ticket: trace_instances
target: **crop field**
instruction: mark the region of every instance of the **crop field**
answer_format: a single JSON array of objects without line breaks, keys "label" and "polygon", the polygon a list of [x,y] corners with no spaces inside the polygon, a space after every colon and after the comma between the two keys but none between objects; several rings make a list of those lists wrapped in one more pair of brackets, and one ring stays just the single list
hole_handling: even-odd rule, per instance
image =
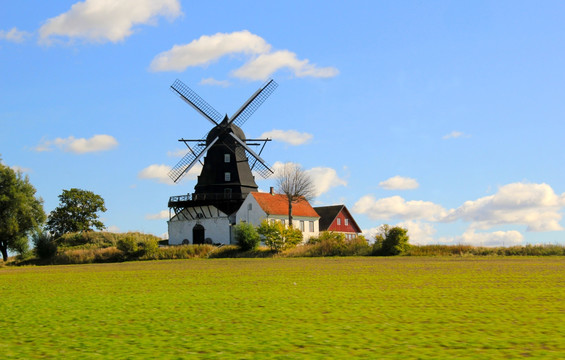
[{"label": "crop field", "polygon": [[565,257],[478,258],[467,257],[410,257],[384,258],[364,257],[360,258],[297,258],[181,260],[15,268],[9,267],[0,268],[0,357],[6,359],[60,358],[100,359],[104,358],[207,359],[367,358],[376,359],[513,359],[520,358],[565,359]]}]

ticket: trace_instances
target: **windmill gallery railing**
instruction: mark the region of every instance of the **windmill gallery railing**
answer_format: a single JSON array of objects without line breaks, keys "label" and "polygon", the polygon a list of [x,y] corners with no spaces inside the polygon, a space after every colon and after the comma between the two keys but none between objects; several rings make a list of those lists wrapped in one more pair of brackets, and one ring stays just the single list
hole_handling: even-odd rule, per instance
[{"label": "windmill gallery railing", "polygon": [[244,200],[246,194],[242,194],[238,193],[237,194],[231,193],[202,193],[198,194],[194,193],[192,194],[181,195],[175,196],[171,196],[169,199],[169,204],[173,204],[187,202],[192,201],[215,200]]}]

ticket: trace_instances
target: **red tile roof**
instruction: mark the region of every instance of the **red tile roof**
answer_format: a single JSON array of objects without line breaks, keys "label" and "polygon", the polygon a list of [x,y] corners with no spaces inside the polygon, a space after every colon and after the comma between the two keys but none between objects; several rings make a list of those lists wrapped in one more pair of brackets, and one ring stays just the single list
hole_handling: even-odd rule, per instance
[{"label": "red tile roof", "polygon": [[[263,210],[269,215],[288,215],[288,201],[286,196],[281,194],[276,194],[253,192],[252,195]],[[319,216],[309,203],[305,200],[300,200],[300,201],[292,204],[292,216],[314,217],[319,218]]]}]

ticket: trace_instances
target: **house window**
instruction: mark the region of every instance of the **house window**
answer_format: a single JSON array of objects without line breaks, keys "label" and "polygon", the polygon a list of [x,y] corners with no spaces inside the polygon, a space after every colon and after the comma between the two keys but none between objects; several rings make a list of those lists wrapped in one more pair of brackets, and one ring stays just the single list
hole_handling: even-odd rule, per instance
[{"label": "house window", "polygon": [[225,163],[229,163],[230,161],[230,154],[228,153],[226,154],[224,154],[224,161]]},{"label": "house window", "polygon": [[313,233],[314,231],[314,221],[309,221],[309,232]]},{"label": "house window", "polygon": [[300,220],[300,229],[303,233],[304,231],[304,221],[302,220]]},{"label": "house window", "polygon": [[337,225],[340,226],[341,224],[341,219],[339,218],[337,218]]},{"label": "house window", "polygon": [[228,199],[231,198],[232,193],[232,189],[230,188],[225,188],[224,191],[224,198]]},{"label": "house window", "polygon": [[231,181],[231,173],[229,172],[225,172],[225,179],[226,183],[227,181]]},{"label": "house window", "polygon": [[344,225],[347,226],[349,225],[347,217],[345,220],[344,218]]}]

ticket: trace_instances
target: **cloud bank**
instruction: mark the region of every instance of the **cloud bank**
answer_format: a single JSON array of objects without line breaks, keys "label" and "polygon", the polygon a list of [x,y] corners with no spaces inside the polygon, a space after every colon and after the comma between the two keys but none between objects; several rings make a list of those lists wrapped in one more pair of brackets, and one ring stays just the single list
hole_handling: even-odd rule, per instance
[{"label": "cloud bank", "polygon": [[118,142],[113,136],[107,135],[95,135],[89,139],[83,138],[76,138],[73,136],[66,138],[57,138],[54,140],[42,140],[40,144],[35,147],[34,150],[39,152],[52,151],[55,147],[67,152],[78,154],[107,151],[112,149],[118,146]]},{"label": "cloud bank", "polygon": [[[565,206],[565,193],[558,196],[548,184],[534,184],[517,182],[501,186],[495,194],[470,201],[465,202],[457,208],[448,210],[439,205],[429,201],[413,200],[408,201],[399,196],[378,199],[371,195],[365,195],[356,202],[352,209],[356,213],[363,214],[372,219],[379,220],[399,219],[404,221],[399,224],[408,228],[412,242],[416,244],[442,243],[483,245],[484,246],[508,246],[521,244],[524,236],[518,231],[513,230],[509,231],[480,232],[476,230],[486,230],[501,226],[525,226],[527,231],[536,232],[559,231],[565,230],[560,224],[562,217],[561,213]],[[435,230],[430,223],[445,223],[459,221],[470,223],[468,229],[462,236],[433,240]],[[377,228],[365,230],[370,236]]]},{"label": "cloud bank", "polygon": [[324,78],[333,77],[338,74],[338,69],[331,67],[319,67],[310,63],[308,59],[299,60],[295,53],[287,50],[272,51],[272,46],[259,36],[245,30],[231,33],[219,33],[212,35],[204,35],[185,45],[175,45],[169,50],[158,54],[150,64],[151,71],[175,71],[180,72],[185,71],[188,67],[201,66],[206,66],[225,56],[242,56],[247,59],[243,66],[233,71],[232,75],[240,79],[255,80],[265,80],[272,74],[281,69],[288,69],[297,77],[319,77]]},{"label": "cloud bank", "polygon": [[54,38],[63,37],[71,39],[81,39],[86,42],[96,42],[103,43],[108,41],[114,43],[121,41],[133,34],[135,25],[155,25],[158,17],[164,16],[171,20],[181,15],[181,6],[179,0],[87,0],[73,4],[69,11],[47,20],[39,30],[40,42],[50,44]]}]

